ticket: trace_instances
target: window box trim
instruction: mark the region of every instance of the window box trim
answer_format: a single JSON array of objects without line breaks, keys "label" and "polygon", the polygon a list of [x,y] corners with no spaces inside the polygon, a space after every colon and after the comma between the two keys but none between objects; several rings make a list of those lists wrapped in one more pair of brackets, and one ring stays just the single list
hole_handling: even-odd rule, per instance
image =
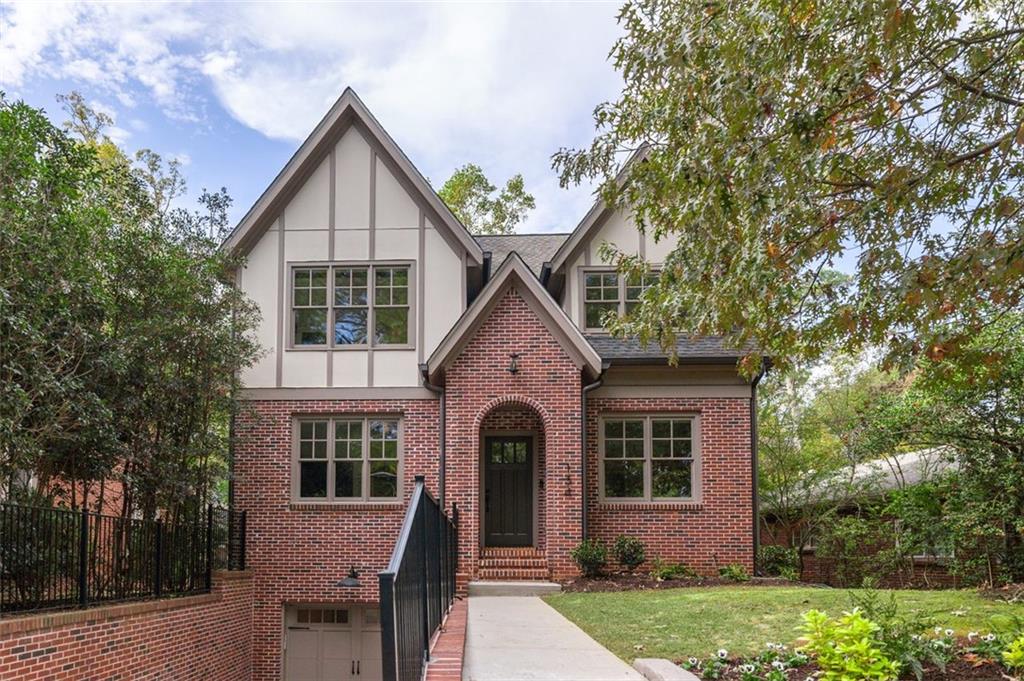
[{"label": "window box trim", "polygon": [[[369,509],[382,506],[397,507],[404,505],[405,497],[404,472],[405,462],[404,419],[400,413],[333,413],[329,414],[297,414],[292,417],[290,464],[291,473],[289,506],[293,510],[306,510],[310,507],[351,508]],[[363,463],[363,477],[367,483],[363,487],[364,497],[336,497],[332,494],[335,483],[334,449],[335,439],[335,425],[336,421],[362,421],[363,458],[358,460]],[[369,455],[369,421],[397,421],[398,436],[396,497],[369,497],[369,465],[373,460]],[[327,462],[327,497],[300,497],[300,449],[299,445],[301,424],[316,421],[327,421],[327,458],[321,461]]]},{"label": "window box trim", "polygon": [[[602,413],[598,419],[598,438],[597,447],[599,504],[618,507],[638,505],[645,507],[691,507],[703,505],[701,426],[700,414],[692,411],[679,412],[635,413]],[[691,495],[687,497],[652,497],[653,458],[652,453],[652,421],[661,419],[689,420],[691,424]],[[644,452],[643,463],[644,493],[642,497],[615,497],[605,496],[605,422],[619,420],[642,420],[644,424],[643,446]]]},{"label": "window box trim", "polygon": [[[385,260],[292,261],[286,263],[285,312],[283,323],[287,324],[285,350],[298,352],[311,351],[364,351],[415,350],[418,293],[417,288],[416,260],[389,259]],[[408,267],[408,299],[407,342],[403,344],[377,344],[372,341],[375,321],[373,300],[375,283],[374,271],[376,267],[385,268]],[[335,270],[351,267],[367,267],[367,344],[336,344],[334,340],[334,297]],[[327,268],[327,310],[326,345],[295,344],[294,270]]]},{"label": "window box trim", "polygon": [[[602,274],[615,273],[617,277],[618,293],[617,303],[619,317],[625,316],[627,303],[626,296],[627,283],[625,275],[619,273],[617,268],[613,266],[587,266],[578,267],[577,287],[579,291],[578,296],[578,326],[584,333],[592,335],[607,335],[608,331],[603,327],[587,327],[586,312],[586,278],[588,274]],[[650,275],[657,277],[660,273],[660,266],[652,266],[650,268]]]}]

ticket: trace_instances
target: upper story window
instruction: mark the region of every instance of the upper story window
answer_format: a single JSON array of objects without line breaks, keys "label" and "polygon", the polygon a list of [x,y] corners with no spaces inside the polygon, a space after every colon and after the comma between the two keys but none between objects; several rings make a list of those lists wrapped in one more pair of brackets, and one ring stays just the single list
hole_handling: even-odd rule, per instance
[{"label": "upper story window", "polygon": [[293,464],[293,497],[300,501],[398,501],[400,496],[401,427],[397,417],[345,417],[305,419],[297,420]]},{"label": "upper story window", "polygon": [[292,268],[291,340],[294,347],[372,347],[391,346],[406,347],[411,344],[410,283],[410,265],[379,265],[296,266]]},{"label": "upper story window", "polygon": [[643,416],[608,416],[602,419],[599,444],[601,460],[601,492],[604,499],[630,501],[693,501],[699,497],[699,437],[696,417],[675,415]]},{"label": "upper story window", "polygon": [[628,277],[613,271],[584,271],[583,276],[583,325],[586,330],[599,330],[603,328],[602,320],[606,314],[611,313],[624,316],[633,310],[640,301],[643,292],[654,283],[657,275],[653,272],[642,277]]}]

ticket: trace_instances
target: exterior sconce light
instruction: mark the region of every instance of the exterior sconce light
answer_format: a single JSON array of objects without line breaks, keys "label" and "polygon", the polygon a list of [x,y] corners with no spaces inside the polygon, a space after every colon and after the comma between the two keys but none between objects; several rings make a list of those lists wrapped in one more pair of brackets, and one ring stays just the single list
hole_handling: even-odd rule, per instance
[{"label": "exterior sconce light", "polygon": [[510,359],[510,363],[507,369],[508,372],[513,375],[517,374],[519,370],[518,365],[518,359],[520,355],[517,353],[512,353],[509,355]]},{"label": "exterior sconce light", "polygon": [[339,587],[354,588],[361,586],[358,573],[353,565],[346,577],[342,580],[336,583],[335,586]]}]

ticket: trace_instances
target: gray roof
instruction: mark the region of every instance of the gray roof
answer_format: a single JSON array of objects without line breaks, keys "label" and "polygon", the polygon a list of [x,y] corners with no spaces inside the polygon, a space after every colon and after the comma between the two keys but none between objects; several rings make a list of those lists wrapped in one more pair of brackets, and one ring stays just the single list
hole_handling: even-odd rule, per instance
[{"label": "gray roof", "polygon": [[476,235],[475,238],[482,250],[492,252],[492,269],[497,269],[511,252],[517,252],[535,275],[539,276],[543,263],[549,261],[569,235],[565,233],[556,234],[522,234],[500,235]]},{"label": "gray roof", "polygon": [[[629,359],[636,360],[668,360],[669,353],[665,352],[657,342],[652,342],[644,346],[636,338],[624,339],[602,334],[594,334],[585,336],[603,360]],[[745,350],[729,347],[722,336],[707,336],[697,338],[677,337],[675,350],[679,360],[712,359],[736,359],[744,354]]]}]

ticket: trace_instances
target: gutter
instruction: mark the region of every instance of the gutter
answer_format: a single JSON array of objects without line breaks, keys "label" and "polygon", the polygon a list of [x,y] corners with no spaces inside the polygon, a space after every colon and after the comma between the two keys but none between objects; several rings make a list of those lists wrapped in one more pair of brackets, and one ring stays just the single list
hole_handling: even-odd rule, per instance
[{"label": "gutter", "polygon": [[446,469],[446,392],[443,386],[433,384],[429,381],[427,365],[421,363],[420,368],[423,379],[423,386],[431,392],[438,395],[440,400],[439,409],[440,418],[439,429],[439,460],[438,483],[438,502],[443,514],[445,507]]},{"label": "gutter", "polygon": [[757,386],[766,373],[770,366],[770,361],[766,358],[760,371],[751,383],[750,414],[750,435],[752,487],[753,546],[753,574],[758,577],[760,573],[758,559],[760,544],[759,536],[760,524],[759,500],[758,445],[758,421],[757,398]]},{"label": "gutter", "polygon": [[583,386],[581,393],[581,496],[582,500],[581,507],[581,518],[582,540],[587,540],[588,530],[587,465],[588,458],[587,443],[587,394],[600,387],[603,383],[603,377],[607,364],[602,367],[602,372],[594,383]]}]

